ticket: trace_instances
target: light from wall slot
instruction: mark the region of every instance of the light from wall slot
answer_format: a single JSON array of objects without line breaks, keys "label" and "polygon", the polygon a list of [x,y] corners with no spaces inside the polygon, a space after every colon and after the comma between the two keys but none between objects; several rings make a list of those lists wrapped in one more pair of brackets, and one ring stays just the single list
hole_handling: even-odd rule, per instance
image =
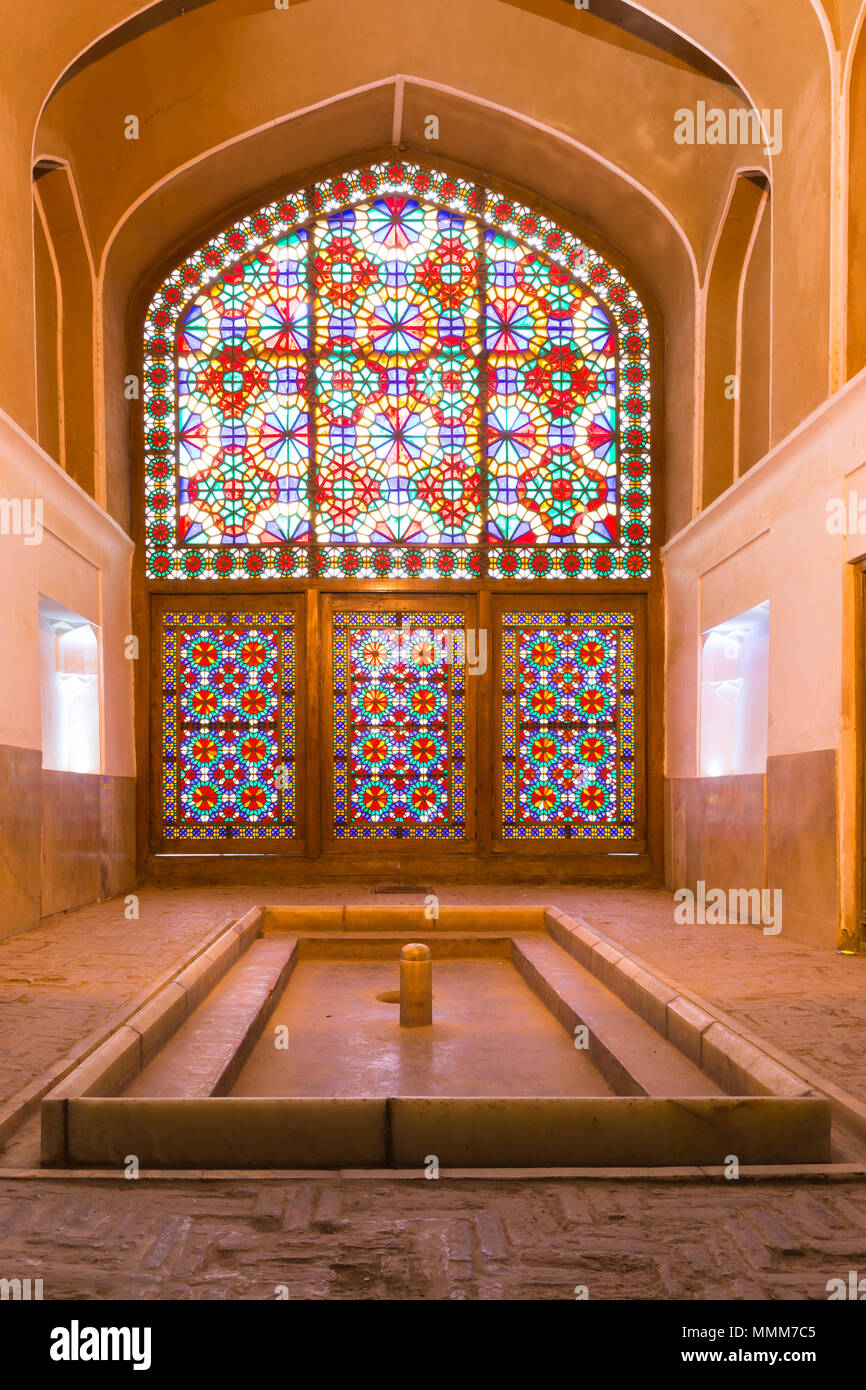
[{"label": "light from wall slot", "polygon": [[767,601],[702,633],[700,701],[700,771],[702,777],[711,777],[764,772],[766,767],[768,725],[769,605]]},{"label": "light from wall slot", "polygon": [[41,599],[39,607],[39,632],[41,679],[42,751],[43,769],[83,773],[101,772],[99,642],[98,629],[84,618],[50,599]]}]

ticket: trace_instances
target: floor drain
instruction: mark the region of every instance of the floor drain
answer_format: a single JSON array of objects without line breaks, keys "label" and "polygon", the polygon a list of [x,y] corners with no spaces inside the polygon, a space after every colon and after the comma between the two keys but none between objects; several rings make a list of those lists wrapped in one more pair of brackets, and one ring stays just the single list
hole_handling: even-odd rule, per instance
[{"label": "floor drain", "polygon": [[375,886],[371,891],[375,894],[403,894],[426,895],[432,892],[431,887],[415,884],[380,884]]}]

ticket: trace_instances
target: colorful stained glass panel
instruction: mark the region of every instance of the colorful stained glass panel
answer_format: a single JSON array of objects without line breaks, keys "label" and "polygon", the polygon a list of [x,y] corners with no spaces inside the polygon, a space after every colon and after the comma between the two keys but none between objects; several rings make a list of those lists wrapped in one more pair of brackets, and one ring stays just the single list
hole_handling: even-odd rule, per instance
[{"label": "colorful stained glass panel", "polygon": [[166,612],[163,633],[163,834],[167,840],[286,839],[295,836],[295,642],[292,612],[195,612]]},{"label": "colorful stained glass panel", "polygon": [[477,387],[476,361],[479,305],[477,228],[467,220],[396,194],[334,214],[314,231],[317,343],[317,540],[332,544],[465,545],[480,538]]},{"label": "colorful stained glass panel", "polygon": [[214,238],[173,272],[150,305],[146,327],[144,402],[148,576],[152,578],[347,577],[637,578],[650,574],[650,380],[648,323],[640,299],[621,273],[581,240],[522,204],[441,171],[396,162],[359,169],[280,199]]},{"label": "colorful stained glass panel", "polygon": [[306,288],[306,232],[300,231],[256,252],[248,261],[235,263],[185,310],[178,329],[177,400],[178,540],[182,546],[272,546],[309,540],[308,472],[309,466],[309,411],[305,351],[308,347],[309,311]]},{"label": "colorful stained glass panel", "polygon": [[561,267],[500,233],[487,232],[488,270],[486,338],[490,366],[487,423],[487,460],[489,479],[488,539],[513,545],[610,545],[618,540],[617,455],[616,334],[612,320],[595,297]]},{"label": "colorful stained glass panel", "polygon": [[372,613],[341,610],[334,617],[334,833],[336,838],[389,838],[460,839],[466,834],[466,765],[465,662],[463,617],[448,613]]},{"label": "colorful stained glass panel", "polygon": [[635,834],[635,621],[631,612],[506,612],[503,616],[502,657],[502,829],[503,839],[632,839]]}]

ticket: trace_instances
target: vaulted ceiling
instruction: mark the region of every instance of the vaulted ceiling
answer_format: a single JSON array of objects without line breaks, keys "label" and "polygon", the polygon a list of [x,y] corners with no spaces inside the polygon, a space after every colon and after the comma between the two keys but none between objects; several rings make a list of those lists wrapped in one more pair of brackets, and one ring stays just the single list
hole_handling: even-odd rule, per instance
[{"label": "vaulted ceiling", "polygon": [[[464,165],[519,186],[563,210],[631,265],[664,318],[668,464],[675,523],[687,520],[700,394],[694,363],[709,273],[738,171],[759,170],[773,188],[773,438],[784,435],[840,381],[845,340],[842,266],[846,256],[847,100],[861,40],[862,0],[659,0],[642,6],[626,0],[591,0],[587,11],[568,0],[363,0],[239,0],[90,1],[86,6],[23,7],[7,2],[0,11],[0,47],[6,56],[0,186],[7,217],[0,276],[7,312],[0,323],[1,405],[27,430],[35,431],[35,370],[27,344],[33,315],[33,167],[67,166],[92,274],[95,351],[104,382],[96,407],[98,447],[104,462],[129,451],[117,384],[129,366],[136,314],[161,273],[220,223],[316,169],[396,146]],[[708,107],[753,107],[784,116],[782,149],[675,142],[675,111]],[[425,140],[425,121],[437,115],[439,139]],[[138,118],[138,139],[126,139],[128,115]]]}]

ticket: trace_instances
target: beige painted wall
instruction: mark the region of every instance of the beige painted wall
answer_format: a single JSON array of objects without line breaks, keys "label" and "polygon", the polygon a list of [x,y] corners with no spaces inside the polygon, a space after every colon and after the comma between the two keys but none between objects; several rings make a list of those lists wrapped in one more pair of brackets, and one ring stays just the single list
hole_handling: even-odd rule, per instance
[{"label": "beige painted wall", "polygon": [[[821,794],[834,818],[838,908],[807,934],[835,946],[836,926],[850,933],[856,929],[858,836],[856,799],[854,593],[856,575],[851,563],[866,550],[866,536],[845,538],[828,529],[828,503],[866,485],[866,374],[862,373],[666,546],[664,553],[667,606],[667,719],[666,774],[673,784],[699,777],[699,674],[701,632],[767,599],[770,603],[770,670],[768,760],[831,751],[836,758],[834,784]],[[673,888],[686,830],[673,824],[669,849],[669,883]],[[800,798],[806,796],[816,775],[814,762],[804,761]],[[797,786],[795,769],[788,788]]]},{"label": "beige painted wall", "polygon": [[[131,627],[130,574],[132,543],[112,519],[5,415],[0,411],[0,498],[6,504],[30,502],[28,535],[12,533],[5,508],[0,545],[0,797],[0,937],[35,927],[43,916],[130,889],[134,880],[134,773],[132,663],[124,653]],[[100,631],[101,770],[92,774],[49,772],[43,769],[40,682],[39,599],[51,599],[93,623]],[[42,532],[38,526],[38,502],[42,510]]]},{"label": "beige painted wall", "polygon": [[131,629],[130,572],[132,545],[127,535],[4,414],[0,413],[0,497],[7,499],[42,499],[45,528],[41,544],[28,544],[22,535],[0,535],[0,652],[0,743],[23,748],[41,749],[38,642],[38,606],[40,597],[52,598],[100,627],[102,638],[103,734],[103,773],[128,777],[134,773],[132,726],[132,663],[124,655],[124,642]]}]

